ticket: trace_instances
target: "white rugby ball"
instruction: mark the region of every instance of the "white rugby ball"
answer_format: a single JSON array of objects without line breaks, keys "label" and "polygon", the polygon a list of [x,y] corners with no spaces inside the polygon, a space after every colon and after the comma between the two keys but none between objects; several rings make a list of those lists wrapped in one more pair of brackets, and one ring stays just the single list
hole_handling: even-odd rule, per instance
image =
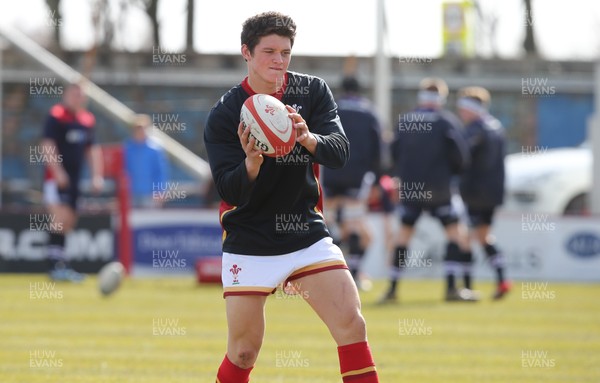
[{"label": "white rugby ball", "polygon": [[250,135],[255,138],[256,142],[255,147],[264,152],[264,155],[271,157],[278,157],[287,155],[294,147],[296,140],[296,134],[294,130],[292,121],[289,117],[289,113],[283,103],[276,98],[265,94],[257,94],[248,98],[243,104],[240,115],[240,119],[244,124],[250,128]]},{"label": "white rugby ball", "polygon": [[119,262],[114,261],[108,263],[102,267],[98,274],[98,287],[101,293],[106,296],[111,294],[118,289],[125,275],[125,269],[123,265]]}]

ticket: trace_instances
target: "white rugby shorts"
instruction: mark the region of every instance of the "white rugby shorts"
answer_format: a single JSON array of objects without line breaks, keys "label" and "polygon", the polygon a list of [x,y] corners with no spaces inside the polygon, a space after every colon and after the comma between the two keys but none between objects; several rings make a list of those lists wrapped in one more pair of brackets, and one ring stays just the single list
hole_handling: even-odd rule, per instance
[{"label": "white rugby shorts", "polygon": [[52,205],[57,204],[61,202],[58,190],[58,186],[54,180],[46,180],[43,184],[43,199],[44,203]]},{"label": "white rugby shorts", "polygon": [[222,280],[224,291],[223,297],[238,295],[268,295],[274,293],[278,286],[286,286],[288,282],[312,274],[334,269],[348,269],[342,252],[338,246],[333,243],[332,238],[326,237],[306,248],[286,254],[271,256],[258,256],[228,253],[224,251],[222,259]]}]

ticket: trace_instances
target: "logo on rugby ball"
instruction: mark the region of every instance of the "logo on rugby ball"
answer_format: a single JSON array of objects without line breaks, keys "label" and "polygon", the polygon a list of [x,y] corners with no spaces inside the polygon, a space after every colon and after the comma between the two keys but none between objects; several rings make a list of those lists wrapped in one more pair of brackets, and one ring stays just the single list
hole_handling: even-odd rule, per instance
[{"label": "logo on rugby ball", "polygon": [[255,145],[257,149],[263,151],[264,155],[271,157],[278,157],[287,155],[295,145],[296,136],[293,127],[293,123],[289,116],[289,112],[283,103],[277,99],[269,95],[263,94],[257,94],[245,100],[240,113],[240,118],[243,123],[249,127],[251,135],[256,141]]}]

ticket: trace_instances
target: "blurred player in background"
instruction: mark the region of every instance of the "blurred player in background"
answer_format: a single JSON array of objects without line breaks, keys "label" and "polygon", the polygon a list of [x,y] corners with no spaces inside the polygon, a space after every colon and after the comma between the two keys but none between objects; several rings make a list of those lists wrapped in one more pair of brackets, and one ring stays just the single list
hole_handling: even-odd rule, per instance
[{"label": "blurred player in background", "polygon": [[92,113],[85,109],[86,98],[80,85],[75,84],[67,86],[64,92],[62,103],[53,106],[45,123],[41,145],[44,153],[50,154],[53,158],[46,160],[45,177],[43,188],[44,201],[48,211],[59,224],[52,227],[61,229],[49,231],[49,243],[47,247],[47,256],[50,262],[50,277],[55,280],[79,282],[85,277],[71,268],[65,257],[65,236],[74,229],[77,219],[77,203],[80,192],[79,185],[83,162],[87,158],[91,171],[91,183],[92,191],[97,192],[101,191],[103,187],[102,153],[100,148],[94,144],[94,131],[95,119]]},{"label": "blurred player in background", "polygon": [[387,174],[383,171],[384,174],[379,178],[379,182],[372,187],[369,197],[368,204],[370,213],[380,214],[382,217],[382,224],[385,254],[390,254],[395,247],[395,211],[399,201],[398,183],[398,179]]},{"label": "blurred player in background", "polygon": [[357,79],[353,77],[345,77],[342,82],[343,95],[337,100],[338,108],[338,113],[352,150],[347,165],[340,169],[322,168],[322,177],[325,199],[325,211],[327,224],[333,235],[334,241],[347,250],[347,263],[350,271],[358,287],[368,289],[369,285],[367,280],[364,285],[359,278],[359,272],[361,261],[371,241],[371,232],[366,221],[366,217],[368,210],[368,199],[372,186],[379,181],[381,154],[380,122],[374,112],[371,102],[365,98],[360,96],[360,86]]},{"label": "blurred player in background", "polygon": [[448,93],[448,87],[442,79],[427,78],[421,81],[418,94],[418,106],[414,111],[400,116],[396,138],[392,146],[392,156],[394,160],[396,174],[400,179],[401,225],[395,244],[389,289],[382,298],[381,303],[397,301],[396,292],[401,270],[407,263],[407,247],[414,233],[414,226],[423,211],[427,211],[441,222],[444,227],[447,240],[445,262],[447,285],[446,299],[470,301],[476,299],[470,290],[456,288],[455,275],[458,271],[458,263],[462,262],[465,255],[463,249],[466,245],[466,238],[458,223],[458,214],[451,202],[451,182],[453,175],[461,172],[468,163],[469,159],[467,146],[461,134],[461,125],[459,120],[451,113],[443,109]]},{"label": "blurred player in background", "polygon": [[133,124],[133,129],[131,138],[127,139],[124,144],[124,154],[126,170],[130,180],[130,185],[132,201],[132,206],[140,208],[156,208],[162,206],[164,201],[158,198],[154,198],[154,190],[162,190],[167,180],[168,165],[165,154],[161,148],[148,137],[147,129],[152,129],[152,122],[149,116],[145,114],[140,114],[135,117]]},{"label": "blurred player in background", "polygon": [[[227,352],[217,374],[217,383],[247,383],[264,338],[266,299],[277,287],[291,283],[327,326],[337,345],[343,382],[366,383],[379,382],[367,339],[365,322],[360,310],[358,291],[345,263],[342,252],[332,241],[322,215],[322,197],[318,179],[319,165],[336,168],[343,166],[348,159],[349,146],[337,113],[337,108],[330,90],[323,79],[288,71],[296,28],[294,21],[289,17],[276,12],[266,12],[247,19],[243,24],[241,53],[247,64],[248,76],[224,95],[211,110],[203,133],[213,178],[222,201],[220,218],[223,229],[223,246],[222,275],[228,327]],[[249,136],[249,128],[240,122],[240,110],[245,100],[256,93],[269,94],[280,99],[288,108],[297,137],[297,143],[289,157],[297,161],[292,163],[263,155],[255,146],[256,140]],[[277,221],[282,215],[300,217],[302,230],[278,231]]]},{"label": "blurred player in background", "polygon": [[[495,246],[493,237],[490,233],[490,228],[493,220],[494,210],[503,203],[505,170],[504,168],[505,140],[504,130],[500,122],[488,113],[490,94],[486,89],[479,87],[467,87],[460,90],[458,94],[457,107],[458,114],[465,126],[464,132],[470,151],[472,160],[470,166],[461,177],[460,192],[466,208],[472,230],[471,237],[480,243],[485,252],[490,265],[495,269],[497,278],[497,288],[493,296],[494,299],[501,299],[510,289],[510,285],[504,278],[504,263],[502,255]],[[468,277],[465,282],[466,288],[471,288],[471,281]],[[469,245],[468,259],[472,259],[472,254]]]}]

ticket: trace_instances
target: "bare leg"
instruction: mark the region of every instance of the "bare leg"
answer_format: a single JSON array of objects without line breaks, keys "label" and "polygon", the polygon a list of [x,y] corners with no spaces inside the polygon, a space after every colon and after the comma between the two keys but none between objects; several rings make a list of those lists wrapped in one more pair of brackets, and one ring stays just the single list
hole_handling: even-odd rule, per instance
[{"label": "bare leg", "polygon": [[340,362],[340,368],[344,382],[354,381],[364,383],[377,383],[378,379],[373,358],[367,340],[365,321],[360,311],[361,306],[356,287],[350,273],[346,270],[337,269],[306,276],[297,280],[297,284],[303,292],[302,296],[325,323],[338,346],[338,354]]},{"label": "bare leg", "polygon": [[265,320],[264,309],[266,300],[266,296],[256,296],[248,295],[246,296],[230,296],[226,297],[226,309],[228,328],[228,333],[227,356],[232,363],[241,368],[249,368],[253,366],[256,360],[261,347],[265,328]]},{"label": "bare leg", "polygon": [[350,273],[346,270],[337,269],[310,275],[298,279],[293,283],[298,286],[307,302],[325,323],[337,344],[341,346],[366,340],[366,328],[364,319],[360,311],[361,307],[357,289]]}]

